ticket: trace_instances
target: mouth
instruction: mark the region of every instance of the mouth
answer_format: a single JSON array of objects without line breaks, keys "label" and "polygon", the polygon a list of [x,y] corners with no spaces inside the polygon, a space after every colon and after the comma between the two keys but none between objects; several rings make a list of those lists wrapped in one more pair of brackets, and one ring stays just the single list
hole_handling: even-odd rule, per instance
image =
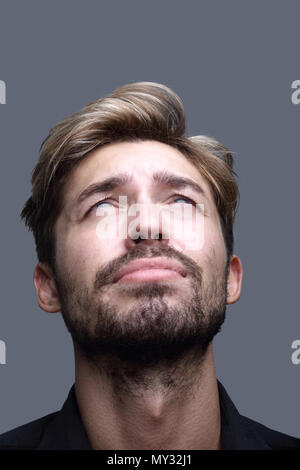
[{"label": "mouth", "polygon": [[113,282],[115,283],[138,282],[148,282],[179,279],[186,277],[186,271],[180,263],[172,259],[164,258],[149,258],[147,259],[142,259],[131,262],[119,271],[116,275]]}]

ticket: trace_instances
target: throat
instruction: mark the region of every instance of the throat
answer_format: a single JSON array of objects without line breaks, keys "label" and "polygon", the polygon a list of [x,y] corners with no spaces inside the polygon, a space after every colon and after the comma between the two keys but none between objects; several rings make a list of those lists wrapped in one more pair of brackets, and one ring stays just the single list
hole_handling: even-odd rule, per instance
[{"label": "throat", "polygon": [[201,362],[196,363],[192,356],[183,358],[181,362],[172,365],[160,364],[160,367],[144,370],[136,370],[131,366],[109,361],[102,365],[76,364],[76,393],[81,416],[93,449],[182,449],[217,448],[220,436],[220,415],[217,385],[214,366],[212,362],[212,350],[210,347]]}]

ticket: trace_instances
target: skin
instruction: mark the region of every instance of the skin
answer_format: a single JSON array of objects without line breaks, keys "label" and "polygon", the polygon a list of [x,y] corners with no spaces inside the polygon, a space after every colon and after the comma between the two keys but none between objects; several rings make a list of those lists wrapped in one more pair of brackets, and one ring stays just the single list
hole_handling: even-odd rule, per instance
[{"label": "skin", "polygon": [[[148,234],[155,221],[149,214],[150,205],[156,203],[167,203],[173,194],[180,193],[204,205],[204,242],[202,246],[196,236],[192,247],[186,238],[175,239],[172,235],[160,241],[150,239],[141,241],[147,245],[162,243],[202,267],[204,287],[212,283],[216,274],[221,276],[226,262],[226,250],[219,217],[210,187],[206,180],[178,150],[156,141],[114,143],[95,150],[72,171],[64,189],[64,205],[55,225],[57,258],[57,269],[64,275],[70,274],[75,285],[92,286],[98,269],[117,259],[114,274],[118,271],[118,260],[136,246],[129,235],[124,240],[117,237],[107,240],[99,240],[96,231],[97,218],[94,212],[87,217],[83,217],[89,207],[104,197],[95,195],[78,208],[74,207],[74,202],[83,189],[92,183],[103,180],[119,172],[132,172],[135,181],[120,193],[128,195],[131,202],[143,204],[140,228]],[[180,365],[171,372],[170,365],[145,369],[143,379],[121,392],[117,377],[123,375],[122,363],[114,357],[100,359],[96,365],[90,362],[74,342],[76,376],[75,381],[76,396],[83,423],[93,448],[97,449],[220,449],[220,409],[212,343],[208,347],[204,357],[197,363],[189,360],[189,354],[182,358]],[[54,275],[49,266],[44,263],[38,263],[34,271],[34,281],[39,307],[48,313],[61,312],[61,301]],[[178,175],[191,178],[204,189],[205,197],[194,193],[189,189],[175,191],[151,183],[151,174],[164,168]],[[241,260],[234,253],[229,261],[226,304],[235,303],[240,297],[243,273]],[[120,315],[124,316],[139,300],[110,282],[103,294],[106,301],[120,307]],[[164,297],[170,305],[176,305],[184,296],[188,296],[192,288],[191,280],[189,276],[171,281],[176,288]],[[166,388],[162,381],[162,367],[172,376],[173,386]],[[102,373],[109,360],[114,365],[115,377]]]}]

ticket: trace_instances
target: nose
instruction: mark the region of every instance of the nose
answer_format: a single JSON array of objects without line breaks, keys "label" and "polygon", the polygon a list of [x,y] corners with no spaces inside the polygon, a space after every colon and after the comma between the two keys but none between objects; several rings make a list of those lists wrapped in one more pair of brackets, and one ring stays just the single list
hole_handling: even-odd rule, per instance
[{"label": "nose", "polygon": [[130,208],[128,214],[128,236],[127,243],[131,246],[142,242],[145,244],[149,245],[157,243],[157,240],[165,241],[166,244],[169,238],[166,232],[163,232],[162,221],[159,211],[159,204],[148,203],[144,202],[144,203],[137,204]]},{"label": "nose", "polygon": [[151,239],[145,238],[141,235],[136,238],[133,239],[133,240],[135,244],[140,244],[138,243],[142,242],[147,245],[150,245],[154,242],[151,240],[162,240],[162,235],[163,234],[159,233],[154,235],[156,236]]}]

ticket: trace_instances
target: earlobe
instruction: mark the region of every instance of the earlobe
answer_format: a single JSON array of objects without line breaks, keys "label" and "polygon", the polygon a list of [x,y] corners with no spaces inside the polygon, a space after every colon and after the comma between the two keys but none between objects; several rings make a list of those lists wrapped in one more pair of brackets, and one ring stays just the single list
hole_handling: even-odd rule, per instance
[{"label": "earlobe", "polygon": [[230,260],[228,276],[227,285],[227,304],[232,304],[238,301],[240,297],[241,293],[242,282],[243,272],[242,263],[239,257],[235,255],[232,255]]},{"label": "earlobe", "polygon": [[60,311],[61,307],[57,290],[53,273],[51,268],[45,263],[39,262],[35,268],[33,277],[34,285],[36,290],[37,300],[40,308],[49,313],[54,313]]}]

